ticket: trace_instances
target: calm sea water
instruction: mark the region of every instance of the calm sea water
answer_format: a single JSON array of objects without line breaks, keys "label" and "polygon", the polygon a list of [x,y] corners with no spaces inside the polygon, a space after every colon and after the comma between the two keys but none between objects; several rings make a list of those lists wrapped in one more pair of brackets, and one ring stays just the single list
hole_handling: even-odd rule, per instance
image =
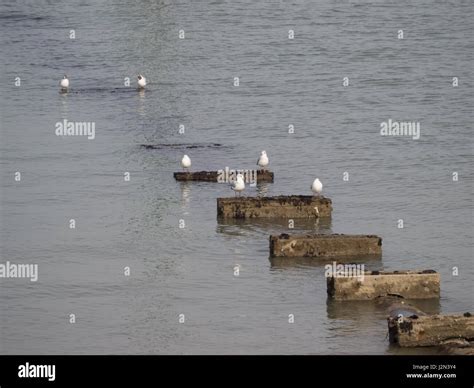
[{"label": "calm sea water", "polygon": [[[310,225],[296,221],[295,229],[382,235],[383,259],[367,261],[366,269],[436,269],[442,274],[441,300],[416,304],[429,312],[473,311],[472,213],[473,207],[472,109],[473,9],[471,1],[192,1],[164,2],[124,0],[55,2],[41,1],[2,2],[0,6],[1,65],[0,230],[2,262],[39,264],[39,280],[7,279],[0,280],[0,352],[4,354],[44,353],[99,354],[255,354],[382,354],[407,352],[388,345],[384,309],[371,302],[335,303],[327,300],[323,264],[271,263],[268,258],[268,235],[288,230],[285,222],[232,223],[216,220],[216,197],[234,195],[226,185],[206,183],[176,183],[172,176],[185,152],[191,157],[194,169],[253,168],[260,150],[268,151],[276,183],[247,190],[247,195],[308,194],[311,181],[318,176],[335,207],[331,224]],[[387,120],[421,122],[421,139],[380,137],[380,123]],[[55,136],[55,123],[62,120],[95,122],[96,139]],[[138,72],[146,75],[149,85],[144,94],[123,85],[128,76],[134,87]],[[58,82],[64,73],[70,77],[71,89],[67,95],[58,94]],[[69,229],[69,219],[76,220],[76,230]],[[459,267],[459,276],[452,277],[452,266]],[[287,39],[289,29],[296,31],[294,40]],[[233,77],[239,77],[241,86],[233,87]],[[123,276],[126,266],[131,267],[131,277]],[[343,77],[349,77],[349,87],[342,87]],[[452,87],[453,77],[459,77],[459,87]],[[404,229],[397,229],[398,219],[404,219]],[[288,324],[288,314],[294,314],[295,324]],[[21,182],[13,180],[16,171],[21,172]],[[76,316],[76,324],[69,324],[70,313]],[[186,126],[184,135],[178,133],[179,124]],[[132,174],[129,182],[124,181],[124,171]],[[179,314],[185,315],[185,324],[178,323]],[[294,125],[295,134],[288,134],[288,125]],[[241,276],[232,274],[238,263]],[[21,77],[21,86],[15,86],[15,77]],[[182,28],[186,39],[177,39]],[[396,39],[401,28],[405,39]]]}]

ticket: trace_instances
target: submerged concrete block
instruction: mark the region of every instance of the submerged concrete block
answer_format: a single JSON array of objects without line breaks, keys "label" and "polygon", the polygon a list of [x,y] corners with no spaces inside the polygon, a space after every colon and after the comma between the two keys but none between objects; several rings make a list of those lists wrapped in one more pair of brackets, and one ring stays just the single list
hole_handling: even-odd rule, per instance
[{"label": "submerged concrete block", "polygon": [[333,234],[316,234],[296,235],[280,234],[280,235],[270,235],[270,257],[297,257],[334,258],[357,256],[381,255],[382,251],[382,238],[372,235],[355,235]]},{"label": "submerged concrete block", "polygon": [[355,277],[327,277],[327,291],[329,296],[337,300],[368,300],[389,295],[397,295],[407,299],[420,299],[439,298],[440,290],[440,274],[432,270],[426,270],[424,271],[395,271],[393,272],[365,271],[363,278]]},{"label": "submerged concrete block", "polygon": [[331,199],[323,197],[293,195],[291,196],[259,197],[237,197],[217,198],[217,213],[219,217],[228,218],[239,218],[243,219],[248,218],[285,218],[289,219],[296,218],[309,218],[330,217],[332,210],[332,203]]},{"label": "submerged concrete block", "polygon": [[[176,181],[198,181],[222,183],[229,182],[229,177],[224,174],[223,170],[219,171],[209,171],[187,172],[174,172],[173,175]],[[266,170],[243,170],[244,180],[246,183],[250,183],[256,179],[257,183],[263,182],[274,183],[274,173],[270,171]]]},{"label": "submerged concrete block", "polygon": [[389,317],[388,320],[389,339],[391,343],[396,343],[403,347],[431,346],[442,345],[446,345],[448,341],[456,340],[467,341],[474,340],[474,317],[469,313],[464,314],[430,315],[421,316],[414,314],[409,316]]}]

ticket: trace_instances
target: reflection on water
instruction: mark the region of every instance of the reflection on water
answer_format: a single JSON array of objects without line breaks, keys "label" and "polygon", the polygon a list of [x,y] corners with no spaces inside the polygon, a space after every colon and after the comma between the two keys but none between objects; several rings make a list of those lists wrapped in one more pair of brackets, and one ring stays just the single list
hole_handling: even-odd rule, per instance
[{"label": "reflection on water", "polygon": [[381,259],[381,255],[361,255],[359,256],[350,256],[334,258],[318,257],[269,257],[271,265],[276,268],[280,267],[307,266],[323,266],[334,262],[348,264],[354,263],[355,264],[365,264],[365,270],[382,270],[383,267]]},{"label": "reflection on water", "polygon": [[313,219],[294,219],[294,228],[290,229],[289,226],[289,220],[281,219],[268,219],[264,218],[244,219],[224,219],[217,216],[217,223],[216,232],[227,236],[236,235],[243,235],[265,237],[263,238],[268,239],[270,235],[274,234],[289,233],[287,234],[300,233],[318,233],[327,234],[331,233],[331,219],[322,219],[320,223]]},{"label": "reflection on water", "polygon": [[332,233],[331,229],[332,223],[331,218],[312,219],[308,218],[283,219],[281,218],[261,218],[243,219],[225,218],[217,217],[217,232],[225,234],[229,230],[234,230],[237,228],[241,228],[245,230],[255,230],[263,233],[274,234],[289,233],[287,234],[302,233],[313,233],[328,234]]},{"label": "reflection on water", "polygon": [[269,185],[273,183],[264,182],[258,183],[257,181],[256,189],[256,193],[257,197],[266,197],[268,193],[269,189]]},{"label": "reflection on water", "polygon": [[62,92],[64,93],[60,93],[61,99],[60,97],[61,115],[61,119],[68,119],[69,115],[69,111],[68,94],[67,92]]},{"label": "reflection on water", "polygon": [[427,314],[438,314],[441,312],[441,308],[440,299],[438,298],[433,298],[431,299],[404,299],[405,304],[406,303],[414,306]]},{"label": "reflection on water", "polygon": [[388,316],[390,307],[395,304],[405,303],[413,306],[428,314],[438,314],[440,311],[440,303],[439,299],[428,299],[424,300],[420,299],[416,300],[390,297],[377,298],[376,300],[358,301],[340,301],[327,297],[327,316],[331,319],[354,320],[361,322],[365,320],[385,320]]},{"label": "reflection on water", "polygon": [[180,182],[181,198],[181,211],[182,209],[184,215],[188,215],[189,214],[188,210],[191,197],[191,182]]},{"label": "reflection on water", "polygon": [[146,116],[146,112],[145,95],[145,89],[139,89],[137,93],[138,93],[138,100],[139,102],[137,110],[140,116]]}]

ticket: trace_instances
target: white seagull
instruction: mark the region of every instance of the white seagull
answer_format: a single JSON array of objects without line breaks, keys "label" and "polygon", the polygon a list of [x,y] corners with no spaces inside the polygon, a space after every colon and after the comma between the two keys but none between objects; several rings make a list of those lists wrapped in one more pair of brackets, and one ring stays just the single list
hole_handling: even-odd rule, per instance
[{"label": "white seagull", "polygon": [[263,151],[262,151],[260,156],[257,162],[257,165],[261,167],[265,170],[265,167],[268,166],[269,162],[269,159],[267,155],[265,150]]},{"label": "white seagull", "polygon": [[[188,155],[184,155],[181,161],[181,165],[184,169],[188,170],[191,167],[191,160]],[[186,171],[188,172],[190,171]]]},{"label": "white seagull", "polygon": [[317,177],[313,182],[311,188],[314,194],[320,195],[322,191],[323,186],[321,182]]},{"label": "white seagull", "polygon": [[138,78],[138,87],[142,89],[144,89],[146,85],[146,79],[147,78],[143,77],[140,73],[137,78]]},{"label": "white seagull", "polygon": [[68,75],[64,75],[60,82],[61,89],[66,90],[68,89],[69,85],[69,80],[67,76]]},{"label": "white seagull", "polygon": [[240,193],[245,189],[245,185],[244,178],[242,174],[238,174],[236,178],[236,180],[231,183],[231,187],[237,195],[238,192],[240,197]]}]

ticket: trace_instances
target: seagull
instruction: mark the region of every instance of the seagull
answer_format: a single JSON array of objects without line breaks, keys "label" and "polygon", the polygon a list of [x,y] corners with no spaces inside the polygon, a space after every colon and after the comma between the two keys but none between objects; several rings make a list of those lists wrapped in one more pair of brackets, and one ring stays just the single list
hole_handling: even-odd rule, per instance
[{"label": "seagull", "polygon": [[320,195],[320,194],[322,191],[323,186],[319,179],[317,177],[313,182],[311,188],[314,194]]},{"label": "seagull", "polygon": [[240,193],[245,189],[245,185],[244,178],[242,174],[238,174],[236,178],[236,180],[231,183],[231,187],[237,195],[238,192],[240,197]]},{"label": "seagull", "polygon": [[60,82],[61,89],[63,90],[67,90],[69,86],[69,80],[67,76],[68,75],[64,75]]},{"label": "seagull", "polygon": [[137,78],[138,78],[138,86],[140,89],[144,89],[146,85],[146,79],[147,78],[143,77],[140,73]]},{"label": "seagull", "polygon": [[265,169],[265,167],[268,166],[269,163],[269,159],[267,155],[265,150],[263,151],[262,151],[260,156],[257,162],[257,165],[263,168],[264,171]]},{"label": "seagull", "polygon": [[191,160],[188,155],[184,155],[181,161],[181,166],[188,172],[189,172],[188,170],[191,166]]}]

